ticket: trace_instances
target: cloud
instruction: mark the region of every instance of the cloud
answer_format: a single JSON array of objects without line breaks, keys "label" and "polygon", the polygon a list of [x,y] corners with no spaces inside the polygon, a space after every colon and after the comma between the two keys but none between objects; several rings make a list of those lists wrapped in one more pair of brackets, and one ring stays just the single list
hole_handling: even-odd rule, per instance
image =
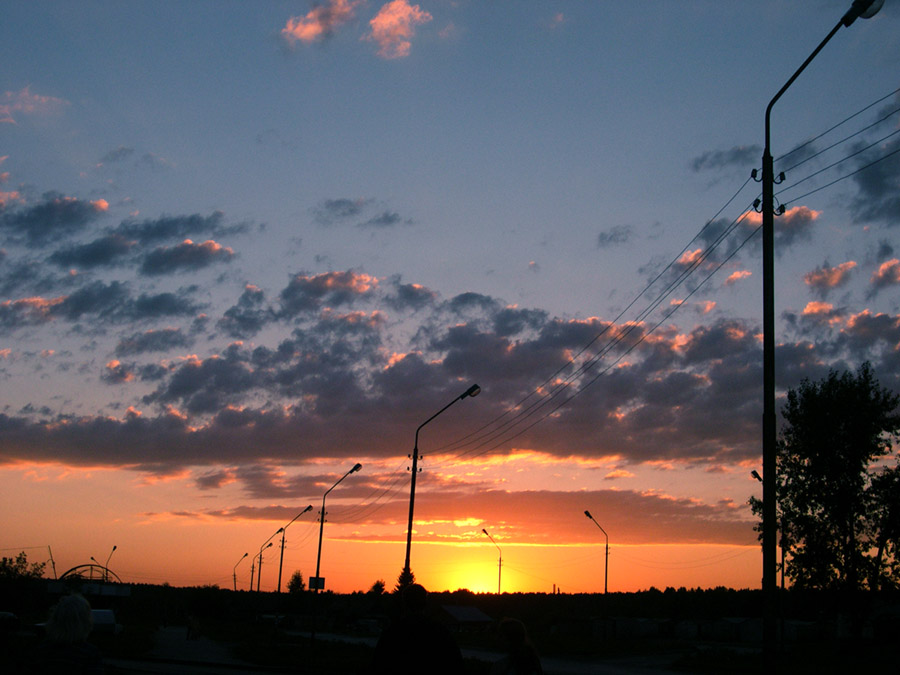
[{"label": "cloud", "polygon": [[120,234],[112,233],[85,244],[73,245],[60,249],[49,256],[48,260],[63,268],[74,267],[88,269],[98,267],[113,265],[132,250],[135,242],[129,240]]},{"label": "cloud", "polygon": [[804,281],[808,287],[825,298],[831,291],[844,285],[849,281],[851,272],[858,264],[853,261],[847,261],[835,267],[829,266],[827,262],[814,270],[804,275]]},{"label": "cloud", "polygon": [[108,152],[100,159],[100,163],[103,164],[118,162],[123,161],[133,155],[135,151],[133,147],[120,146]]},{"label": "cloud", "polygon": [[759,160],[762,154],[762,148],[756,145],[749,146],[735,146],[727,150],[707,151],[691,160],[690,167],[694,172],[709,170],[718,170],[734,166],[745,166]]},{"label": "cloud", "polygon": [[101,380],[106,383],[115,385],[119,384],[123,384],[134,380],[134,374],[128,365],[124,364],[117,360],[114,360],[107,363],[104,371],[101,375]]},{"label": "cloud", "polygon": [[619,225],[600,233],[597,239],[598,248],[605,248],[626,243],[633,237],[633,229],[629,226]]},{"label": "cloud", "polygon": [[890,227],[900,225],[900,140],[894,140],[859,156],[858,165],[862,170],[855,174],[853,178],[858,188],[858,194],[853,201],[854,220],[859,223],[879,221]]},{"label": "cloud", "polygon": [[0,231],[30,247],[40,247],[53,240],[80,232],[108,209],[108,203],[104,200],[87,201],[53,192],[46,192],[38,203],[31,205],[0,212]]},{"label": "cloud", "polygon": [[870,280],[871,291],[872,295],[886,288],[900,286],[900,260],[894,258],[881,264],[873,274]]},{"label": "cloud", "polygon": [[[821,214],[821,211],[816,211],[804,206],[799,206],[787,210],[784,214],[774,219],[775,241],[775,250],[780,253],[796,242],[809,240],[812,235],[812,227]],[[755,229],[762,224],[762,215],[755,211],[749,211],[742,216],[744,224]]]},{"label": "cloud", "polygon": [[313,211],[315,219],[321,225],[330,225],[336,222],[357,217],[362,213],[366,206],[372,203],[373,199],[356,198],[358,199],[340,198],[335,199],[327,199],[320,203]]},{"label": "cloud", "polygon": [[[394,226],[403,222],[402,218],[398,213],[386,211],[363,222],[357,225],[362,228],[385,228]],[[412,224],[407,219],[406,224]]]},{"label": "cloud", "polygon": [[224,213],[216,211],[207,217],[196,214],[185,216],[164,216],[154,220],[134,221],[125,221],[116,229],[116,233],[144,244],[167,239],[177,239],[181,240],[199,235],[208,235],[219,236],[241,232],[246,228],[242,225],[224,226]]},{"label": "cloud", "polygon": [[740,270],[732,273],[728,276],[725,282],[725,286],[731,286],[737,283],[742,280],[746,279],[752,276],[752,272],[748,270]]},{"label": "cloud", "polygon": [[224,330],[229,336],[237,338],[246,338],[251,337],[260,331],[268,323],[277,318],[276,312],[266,304],[265,292],[253,285],[247,284],[237,303],[225,311],[222,318],[218,322],[218,326]]},{"label": "cloud", "polygon": [[377,279],[365,274],[349,271],[345,272],[332,272],[311,276],[301,273],[293,276],[288,285],[280,292],[281,309],[287,316],[317,310],[324,305],[338,306],[350,304],[357,298],[366,296],[379,284]]},{"label": "cloud", "polygon": [[0,123],[17,124],[16,118],[32,115],[46,115],[59,113],[61,109],[70,104],[66,100],[49,96],[44,96],[31,93],[29,86],[17,92],[7,91],[0,97]]},{"label": "cloud", "polygon": [[336,29],[354,19],[356,7],[360,5],[363,0],[327,0],[322,4],[317,4],[304,17],[290,17],[280,34],[287,44],[293,45],[299,42],[307,44],[321,40],[330,36]]},{"label": "cloud", "polygon": [[176,348],[185,348],[191,345],[192,339],[177,328],[165,328],[163,329],[151,329],[143,332],[135,333],[128,337],[122,338],[115,347],[115,353],[120,356],[128,356],[157,351],[161,352]]},{"label": "cloud", "polygon": [[375,42],[378,46],[378,55],[386,59],[395,59],[407,57],[411,49],[411,40],[415,32],[415,26],[424,24],[431,21],[433,17],[430,13],[421,9],[419,5],[410,5],[408,0],[392,0],[383,6],[370,22],[371,32],[364,38]]},{"label": "cloud", "polygon": [[388,228],[401,224],[413,224],[409,219],[404,220],[402,216],[394,211],[386,210],[370,216],[364,220],[360,220],[375,203],[375,199],[367,198],[338,198],[324,200],[312,210],[315,221],[320,225],[328,227],[356,220],[356,226],[363,229],[368,228],[383,229]]},{"label": "cloud", "polygon": [[197,244],[187,239],[175,247],[160,247],[147,254],[139,270],[141,274],[150,275],[161,275],[184,270],[193,271],[204,268],[216,262],[229,262],[235,254],[231,248],[224,247],[212,240]]}]

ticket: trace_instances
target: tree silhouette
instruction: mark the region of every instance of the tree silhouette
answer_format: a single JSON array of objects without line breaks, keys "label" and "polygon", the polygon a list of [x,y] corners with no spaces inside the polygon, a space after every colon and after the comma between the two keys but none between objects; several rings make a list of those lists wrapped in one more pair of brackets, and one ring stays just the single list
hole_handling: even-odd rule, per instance
[{"label": "tree silhouette", "polygon": [[415,583],[415,577],[410,568],[404,567],[400,574],[396,585],[394,589],[394,593],[400,593],[403,589],[412,584]]},{"label": "tree silhouette", "polygon": [[[832,371],[821,382],[802,381],[798,389],[789,391],[782,413],[785,421],[777,445],[776,499],[782,546],[788,553],[785,572],[796,588],[855,590],[897,585],[900,580],[898,558],[898,519],[900,515],[900,462],[888,469],[885,462],[900,429],[900,417],[897,410],[900,397],[880,387],[868,362],[853,373]],[[756,497],[749,499],[753,512],[761,516],[763,503]]]},{"label": "tree silhouette", "polygon": [[22,551],[15,558],[9,557],[3,557],[0,560],[0,579],[38,579],[42,577],[46,563],[42,562],[38,563],[28,563],[26,552]]},{"label": "tree silhouette", "polygon": [[300,570],[293,571],[293,573],[288,583],[287,588],[289,593],[294,594],[299,593],[306,590],[306,585],[302,574]]}]

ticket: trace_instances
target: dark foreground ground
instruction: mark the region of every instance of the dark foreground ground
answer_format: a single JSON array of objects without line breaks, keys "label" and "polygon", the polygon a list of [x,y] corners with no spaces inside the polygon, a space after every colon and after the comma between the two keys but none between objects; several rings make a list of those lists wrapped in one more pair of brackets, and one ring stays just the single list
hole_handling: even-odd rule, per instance
[{"label": "dark foreground ground", "polygon": [[[162,627],[135,627],[117,636],[94,636],[91,641],[101,648],[108,674],[172,674],[195,675],[211,674],[256,675],[277,673],[365,675],[369,670],[376,637],[319,632],[313,642],[309,633],[276,631],[270,626],[219,626],[188,640],[186,626],[172,625]],[[626,641],[600,653],[565,654],[548,647],[542,651],[542,662],[546,675],[673,675],[684,673],[735,675],[764,672],[759,645],[647,639]],[[844,640],[829,643],[813,642],[781,651],[779,671],[793,675],[864,672],[869,673],[900,673],[900,655],[896,643]],[[12,675],[34,673],[41,639],[26,630],[1,646],[0,672]],[[489,643],[489,635],[459,635],[468,675],[489,675],[491,666],[501,656]]]},{"label": "dark foreground ground", "polygon": [[[106,633],[95,631],[90,640],[101,649],[109,673],[253,674],[258,673],[296,673],[306,675],[367,675],[378,633],[400,610],[395,594],[286,594],[238,592],[214,587],[178,588],[145,585],[81,584],[75,589],[44,580],[26,584],[0,584],[0,616],[7,610],[17,617],[15,625],[0,622],[0,674],[34,674],[41,638],[35,626],[46,620],[50,607],[66,592],[78,591],[95,606],[115,610],[119,630]],[[464,654],[467,675],[488,675],[499,655],[496,625],[504,617],[514,617],[525,622],[548,675],[657,675],[683,673],[719,675],[762,673],[760,595],[756,591],[665,589],[637,593],[601,595],[429,593],[430,613],[450,626]],[[784,595],[784,639],[779,648],[779,672],[794,675],[827,675],[831,673],[900,673],[900,594],[849,597]],[[311,639],[310,626],[317,626],[316,640]],[[196,635],[188,639],[188,624]]]}]

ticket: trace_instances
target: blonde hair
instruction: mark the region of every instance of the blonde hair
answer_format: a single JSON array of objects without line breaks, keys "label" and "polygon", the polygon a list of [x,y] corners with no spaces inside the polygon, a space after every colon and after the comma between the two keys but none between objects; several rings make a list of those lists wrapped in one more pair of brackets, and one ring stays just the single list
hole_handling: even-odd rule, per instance
[{"label": "blonde hair", "polygon": [[86,599],[80,595],[72,594],[62,598],[52,611],[46,626],[47,636],[51,641],[66,644],[77,644],[85,641],[93,628],[93,622],[90,605]]}]

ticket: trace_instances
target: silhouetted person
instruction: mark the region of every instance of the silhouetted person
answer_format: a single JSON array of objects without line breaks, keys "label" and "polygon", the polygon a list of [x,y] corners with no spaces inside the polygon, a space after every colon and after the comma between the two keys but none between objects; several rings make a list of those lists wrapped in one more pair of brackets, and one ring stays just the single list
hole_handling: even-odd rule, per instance
[{"label": "silhouetted person", "polygon": [[498,634],[505,656],[494,664],[491,670],[491,675],[544,675],[537,651],[528,637],[525,625],[517,619],[505,618],[500,623],[498,627]]},{"label": "silhouetted person", "polygon": [[86,599],[79,595],[69,595],[62,598],[53,610],[45,626],[46,638],[41,647],[38,673],[45,675],[102,675],[105,671],[100,651],[97,647],[88,643],[87,638],[93,627],[93,623],[90,606]]},{"label": "silhouetted person", "polygon": [[402,615],[383,631],[376,646],[372,671],[376,675],[461,675],[464,671],[462,657],[459,647],[450,632],[445,626],[426,614],[426,589],[418,584],[413,584],[403,589],[401,594],[402,604]]}]

